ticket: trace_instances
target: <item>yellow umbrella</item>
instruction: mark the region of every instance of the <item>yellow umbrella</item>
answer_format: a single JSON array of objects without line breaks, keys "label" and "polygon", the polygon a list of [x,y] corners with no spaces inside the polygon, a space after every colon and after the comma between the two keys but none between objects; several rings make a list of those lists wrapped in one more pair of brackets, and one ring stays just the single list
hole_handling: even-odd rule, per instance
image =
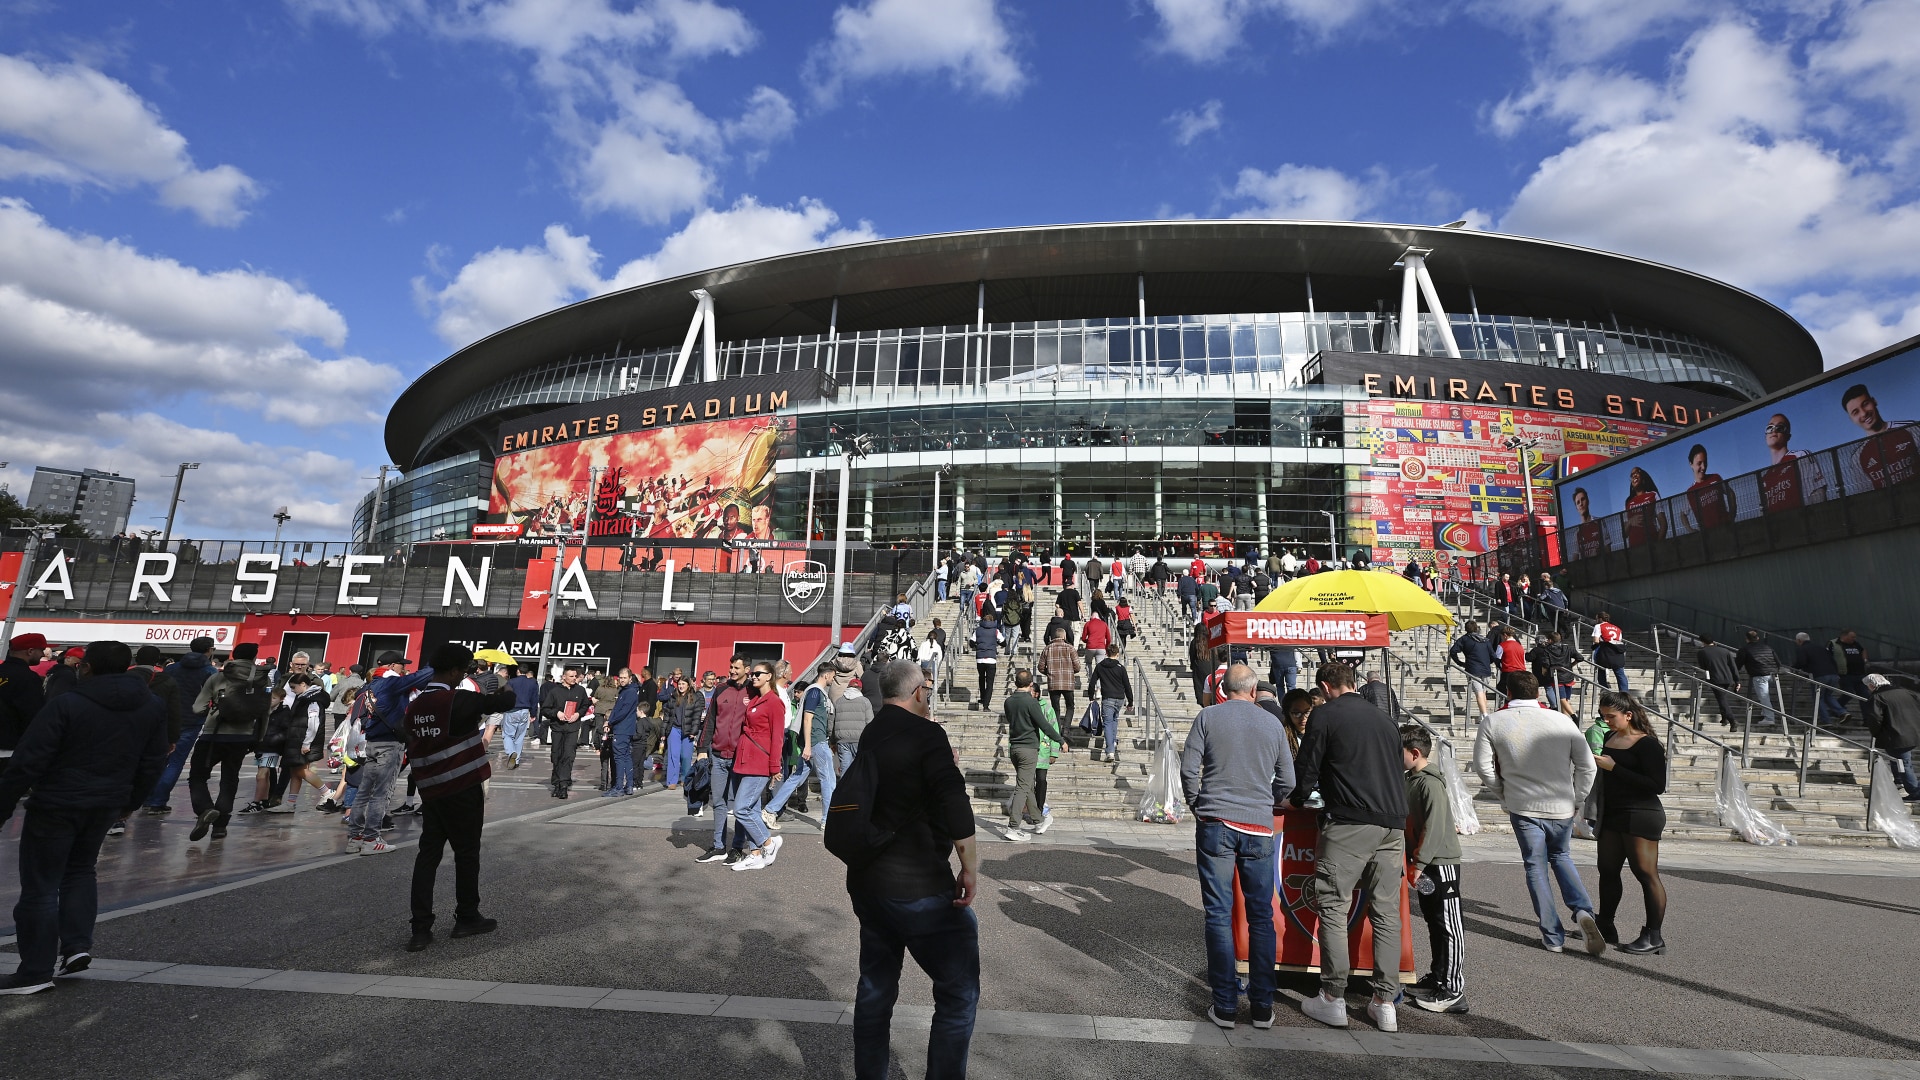
[{"label": "yellow umbrella", "polygon": [[1452,625],[1453,616],[1438,600],[1402,576],[1390,572],[1345,570],[1302,576],[1273,590],[1253,610],[1265,612],[1337,612],[1355,614],[1385,614],[1390,630],[1397,631],[1428,624]]},{"label": "yellow umbrella", "polygon": [[504,651],[497,649],[481,649],[474,654],[475,659],[482,662],[510,665],[516,663],[513,657]]}]

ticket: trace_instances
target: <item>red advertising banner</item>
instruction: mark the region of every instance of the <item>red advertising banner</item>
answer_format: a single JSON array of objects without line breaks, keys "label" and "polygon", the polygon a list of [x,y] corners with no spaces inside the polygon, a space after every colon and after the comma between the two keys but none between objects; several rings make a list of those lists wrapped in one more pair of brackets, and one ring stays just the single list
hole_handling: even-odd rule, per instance
[{"label": "red advertising banner", "polygon": [[1279,645],[1364,648],[1389,646],[1390,642],[1388,620],[1385,615],[1314,612],[1298,613],[1227,611],[1208,616],[1206,620],[1210,644],[1214,647],[1237,644],[1254,645]]},{"label": "red advertising banner", "polygon": [[559,550],[547,552],[540,560],[529,562],[524,585],[517,628],[523,631],[544,631],[556,564],[559,558]]},{"label": "red advertising banner", "polygon": [[24,552],[0,552],[0,615],[8,611],[16,594],[14,590],[22,584],[19,580],[23,568]]},{"label": "red advertising banner", "polygon": [[[1318,834],[1318,812],[1291,807],[1273,819],[1275,847],[1273,913],[1277,940],[1276,961],[1283,970],[1319,972],[1321,961],[1318,915],[1311,906],[1310,887],[1314,877]],[[1370,974],[1375,968],[1367,890],[1359,889],[1352,898],[1348,922],[1350,968],[1357,974]],[[1413,982],[1416,978],[1407,882],[1404,872],[1399,884],[1400,954],[1398,968],[1402,982]],[[1233,886],[1233,931],[1237,958],[1245,962],[1249,952],[1244,897],[1236,874]]]}]

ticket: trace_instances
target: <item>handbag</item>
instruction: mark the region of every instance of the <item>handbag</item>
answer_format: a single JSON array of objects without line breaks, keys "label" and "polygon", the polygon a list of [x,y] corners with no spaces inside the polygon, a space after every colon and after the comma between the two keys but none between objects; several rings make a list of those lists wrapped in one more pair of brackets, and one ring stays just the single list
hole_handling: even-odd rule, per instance
[{"label": "handbag", "polygon": [[1090,700],[1083,712],[1080,721],[1080,726],[1083,731],[1090,734],[1099,731],[1101,726],[1096,703]]}]

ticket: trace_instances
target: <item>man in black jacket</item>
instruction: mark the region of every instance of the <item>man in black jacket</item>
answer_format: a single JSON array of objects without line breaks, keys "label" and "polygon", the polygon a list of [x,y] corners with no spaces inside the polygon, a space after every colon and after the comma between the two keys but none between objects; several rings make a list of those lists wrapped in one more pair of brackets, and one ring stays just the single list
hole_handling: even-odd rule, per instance
[{"label": "man in black jacket", "polygon": [[1374,957],[1379,958],[1367,1013],[1379,1031],[1397,1031],[1395,1000],[1399,990],[1395,959],[1400,955],[1400,906],[1404,876],[1404,830],[1408,813],[1400,736],[1394,723],[1354,691],[1354,671],[1341,663],[1320,666],[1315,679],[1328,700],[1313,710],[1296,759],[1292,803],[1302,807],[1316,789],[1324,796],[1312,898],[1318,918],[1323,961],[1320,993],[1302,1001],[1303,1013],[1332,1027],[1347,1027],[1348,1020],[1344,996],[1350,972],[1347,926],[1352,894],[1357,887],[1367,887]]},{"label": "man in black jacket", "polygon": [[1730,726],[1737,726],[1741,722],[1735,717],[1739,711],[1736,699],[1739,686],[1739,667],[1737,654],[1725,645],[1717,644],[1710,636],[1703,634],[1698,637],[1697,662],[1706,671],[1706,680],[1715,697],[1722,720]]},{"label": "man in black jacket", "polygon": [[1775,680],[1781,669],[1779,658],[1775,651],[1757,630],[1750,630],[1745,633],[1745,643],[1737,655],[1738,666],[1747,677],[1751,698],[1761,703],[1763,722],[1780,720],[1773,708]]},{"label": "man in black jacket", "polygon": [[21,831],[19,850],[20,899],[15,909],[20,959],[16,973],[0,981],[0,994],[31,994],[50,987],[55,974],[74,974],[89,967],[97,903],[95,864],[108,827],[134,809],[156,780],[165,758],[165,708],[148,688],[144,676],[128,671],[132,657],[126,644],[99,640],[85,647],[77,688],[43,707],[28,728],[0,780],[0,825],[10,818],[23,793],[34,791]]},{"label": "man in black jacket", "polygon": [[40,663],[48,647],[46,637],[36,633],[26,633],[10,639],[8,656],[0,665],[0,762],[11,756],[20,738],[44,704],[44,680],[31,666]]},{"label": "man in black jacket", "polygon": [[560,683],[548,683],[543,689],[541,699],[541,716],[548,722],[553,741],[550,783],[552,798],[569,799],[576,749],[586,720],[593,712],[591,696],[585,687],[580,685],[580,668],[571,666],[564,669]]},{"label": "man in black jacket", "polygon": [[1894,686],[1885,676],[1870,673],[1863,680],[1871,696],[1865,709],[1875,746],[1893,758],[1902,784],[1906,791],[1905,802],[1920,802],[1920,776],[1915,776],[1914,751],[1920,744],[1920,693],[1908,688]]},{"label": "man in black jacket", "polygon": [[166,667],[163,673],[175,683],[180,695],[180,729],[153,792],[146,798],[145,813],[151,816],[163,816],[171,812],[168,799],[182,772],[186,770],[192,750],[200,735],[206,718],[205,713],[195,710],[194,705],[202,688],[215,671],[209,657],[216,641],[212,637],[200,636],[191,641],[186,655]]}]

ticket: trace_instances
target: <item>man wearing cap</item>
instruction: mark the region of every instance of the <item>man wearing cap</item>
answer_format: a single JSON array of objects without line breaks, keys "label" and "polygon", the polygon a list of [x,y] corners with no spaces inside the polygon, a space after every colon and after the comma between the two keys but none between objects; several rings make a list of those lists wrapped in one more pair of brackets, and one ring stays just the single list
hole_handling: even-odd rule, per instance
[{"label": "man wearing cap", "polygon": [[40,662],[48,647],[47,639],[39,633],[27,633],[10,638],[8,655],[0,665],[0,761],[10,757],[28,725],[44,704],[44,682],[34,671],[32,665]]},{"label": "man wearing cap", "polygon": [[77,687],[79,665],[84,654],[84,649],[76,646],[67,649],[61,653],[58,664],[46,673],[45,680],[45,698],[48,702]]},{"label": "man wearing cap", "polygon": [[[188,838],[195,843],[211,832],[214,840],[225,837],[239,783],[241,766],[261,733],[266,713],[258,708],[270,692],[266,668],[257,663],[258,644],[246,641],[235,646],[230,660],[203,684],[194,701],[194,711],[208,717],[202,735],[193,748],[188,777],[190,795],[197,820]],[[216,764],[221,774],[218,798],[210,794],[209,783]]]},{"label": "man wearing cap", "polygon": [[196,705],[199,693],[214,671],[209,657],[216,641],[211,637],[201,636],[190,641],[188,654],[166,666],[162,674],[171,680],[178,690],[180,727],[176,737],[171,740],[171,751],[151,794],[146,799],[144,812],[150,816],[162,816],[171,812],[170,794],[187,765],[193,748],[199,737],[206,718],[204,710]]},{"label": "man wearing cap", "polygon": [[431,656],[432,678],[407,707],[405,722],[408,754],[421,800],[422,830],[411,885],[412,934],[406,948],[417,953],[430,945],[435,917],[432,904],[435,878],[445,847],[451,846],[455,859],[456,921],[450,937],[461,938],[488,933],[498,926],[495,920],[483,917],[479,910],[479,860],[485,801],[485,782],[491,775],[486,742],[480,729],[485,715],[509,711],[515,703],[511,688],[484,693],[458,689],[473,658],[470,650],[456,642],[441,645]]},{"label": "man wearing cap", "polygon": [[0,826],[6,822],[29,787],[33,794],[21,829],[18,854],[20,897],[14,909],[20,960],[15,974],[0,979],[0,994],[30,994],[49,988],[55,975],[75,974],[88,968],[97,906],[95,863],[108,827],[133,809],[154,782],[165,759],[165,710],[142,676],[128,671],[132,659],[127,645],[117,641],[95,641],[85,648],[75,690],[43,706],[21,738],[0,781]]}]

